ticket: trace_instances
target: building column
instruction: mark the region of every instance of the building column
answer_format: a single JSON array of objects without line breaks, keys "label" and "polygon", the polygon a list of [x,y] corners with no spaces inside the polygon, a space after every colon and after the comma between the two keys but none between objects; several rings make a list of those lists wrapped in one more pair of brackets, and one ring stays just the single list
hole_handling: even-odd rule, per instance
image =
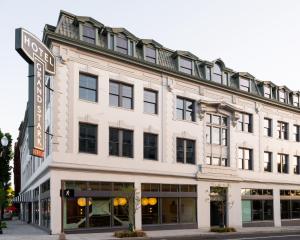
[{"label": "building column", "polygon": [[241,228],[242,226],[242,218],[241,199],[241,192],[239,184],[230,184],[228,185],[227,204],[227,225],[230,227]]},{"label": "building column", "polygon": [[52,172],[50,180],[50,197],[51,201],[50,212],[50,229],[52,234],[59,234],[61,231],[61,214],[62,210],[61,205],[61,199],[60,195],[61,181],[59,174]]},{"label": "building column", "polygon": [[136,210],[135,215],[135,224],[136,230],[142,230],[142,216],[141,195],[142,197],[141,190],[141,183],[139,181],[135,181],[134,185],[135,191],[136,196],[135,197],[136,199],[140,199],[140,200],[137,207],[135,203]]},{"label": "building column", "polygon": [[199,182],[197,185],[197,218],[198,228],[204,229],[206,230],[210,228],[210,195],[209,197],[210,191],[210,184],[206,182]]},{"label": "building column", "polygon": [[273,212],[274,220],[274,226],[277,227],[281,227],[281,220],[280,203],[280,190],[278,188],[274,188],[276,189],[273,189],[273,208],[274,214]]}]

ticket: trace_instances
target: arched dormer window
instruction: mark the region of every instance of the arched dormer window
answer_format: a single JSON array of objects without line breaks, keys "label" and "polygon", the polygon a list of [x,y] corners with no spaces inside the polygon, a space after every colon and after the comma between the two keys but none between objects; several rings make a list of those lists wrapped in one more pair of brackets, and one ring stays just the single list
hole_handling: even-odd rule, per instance
[{"label": "arched dormer window", "polygon": [[213,74],[212,81],[217,82],[217,83],[222,84],[222,69],[220,65],[221,64],[216,63],[213,68]]}]

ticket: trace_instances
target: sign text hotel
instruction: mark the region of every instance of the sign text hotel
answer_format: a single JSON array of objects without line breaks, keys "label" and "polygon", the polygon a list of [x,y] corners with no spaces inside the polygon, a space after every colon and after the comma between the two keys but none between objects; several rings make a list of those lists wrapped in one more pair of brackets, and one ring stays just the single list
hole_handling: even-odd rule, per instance
[{"label": "sign text hotel", "polygon": [[45,71],[49,74],[55,74],[55,58],[48,48],[36,37],[25,29],[19,28],[16,31],[16,38],[15,47],[17,51],[29,64],[29,102],[28,117],[29,147],[31,154],[38,157],[44,157],[45,139]]}]

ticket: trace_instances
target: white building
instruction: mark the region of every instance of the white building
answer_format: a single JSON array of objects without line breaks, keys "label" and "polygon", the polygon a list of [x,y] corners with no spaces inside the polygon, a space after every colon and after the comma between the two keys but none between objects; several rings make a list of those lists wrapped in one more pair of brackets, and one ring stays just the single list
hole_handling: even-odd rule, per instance
[{"label": "white building", "polygon": [[[27,140],[27,127],[23,128],[21,142],[21,193],[22,219],[37,225],[56,235],[63,228],[65,232],[111,230],[128,226],[128,203],[122,198],[122,189],[128,185],[134,186],[143,203],[135,215],[136,229],[197,228],[207,229],[222,222],[215,191],[221,188],[225,191],[225,224],[232,227],[300,225],[300,149],[300,117],[299,92],[293,92],[286,87],[279,87],[272,83],[258,80],[249,73],[236,72],[226,67],[222,60],[204,61],[186,51],[174,51],[166,48],[153,40],[140,39],[123,28],[110,28],[91,18],[76,16],[61,10],[57,26],[45,25],[43,40],[57,58],[56,76],[47,77],[46,155],[43,160],[29,156]],[[74,189],[74,197],[61,199],[60,189]]]}]

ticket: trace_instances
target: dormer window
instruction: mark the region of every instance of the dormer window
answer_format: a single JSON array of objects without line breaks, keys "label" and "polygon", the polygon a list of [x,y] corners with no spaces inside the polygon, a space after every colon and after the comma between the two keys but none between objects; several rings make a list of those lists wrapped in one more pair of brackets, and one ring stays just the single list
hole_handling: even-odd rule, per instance
[{"label": "dormer window", "polygon": [[286,97],[286,92],[284,90],[280,90],[279,93],[279,101],[283,103],[286,103],[287,98]]},{"label": "dormer window", "polygon": [[211,80],[211,68],[210,67],[206,67],[206,78],[207,80]]},{"label": "dormer window", "polygon": [[264,86],[264,97],[271,99],[271,87],[269,86]]},{"label": "dormer window", "polygon": [[155,48],[149,47],[150,46],[145,46],[145,60],[149,62],[156,63],[156,52]]},{"label": "dormer window", "polygon": [[215,64],[213,70],[213,76],[212,81],[217,82],[217,83],[222,84],[222,70],[219,64]]},{"label": "dormer window", "polygon": [[179,71],[192,75],[192,60],[190,60],[186,58],[180,57],[179,64]]},{"label": "dormer window", "polygon": [[294,94],[293,97],[293,106],[298,107],[300,106],[299,103],[299,94]]},{"label": "dormer window", "polygon": [[93,27],[85,26],[83,26],[82,33],[82,40],[89,43],[94,44],[95,44],[96,35],[95,30]]},{"label": "dormer window", "polygon": [[250,81],[247,79],[240,78],[240,90],[247,91],[245,92],[250,92]]},{"label": "dormer window", "polygon": [[116,51],[117,51],[124,54],[128,54],[128,41],[126,37],[124,36],[122,36],[118,35],[120,36],[116,36]]}]

